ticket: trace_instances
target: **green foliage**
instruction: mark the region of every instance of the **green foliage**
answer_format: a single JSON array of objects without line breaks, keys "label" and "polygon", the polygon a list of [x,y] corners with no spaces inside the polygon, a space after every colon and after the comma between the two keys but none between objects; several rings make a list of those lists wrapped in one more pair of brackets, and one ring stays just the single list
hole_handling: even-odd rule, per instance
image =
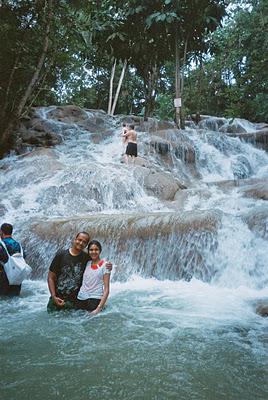
[{"label": "green foliage", "polygon": [[175,97],[170,94],[166,93],[167,94],[159,94],[156,99],[156,103],[155,110],[154,114],[160,119],[165,120],[170,120],[174,118],[174,114],[173,97]]},{"label": "green foliage", "polygon": [[[175,47],[178,49],[181,74],[185,76],[183,104],[187,112],[242,117],[255,121],[268,121],[268,78],[267,74],[268,58],[268,4],[266,0],[233,1],[234,7],[221,28],[220,24],[228,1],[204,0],[106,0],[74,1],[29,0],[13,1],[3,0],[1,4],[0,47],[0,137],[12,121],[26,113],[30,105],[41,105],[74,103],[83,107],[107,109],[110,73],[114,61],[128,61],[128,68],[116,109],[118,113],[141,113],[145,106],[145,115],[156,115],[162,119],[173,118],[173,101],[175,89]],[[54,7],[49,34],[49,44],[41,70],[21,114],[17,115],[18,107],[36,71],[44,46],[48,16],[49,3]],[[14,137],[11,133],[1,146],[10,147]],[[118,83],[120,71],[116,71],[114,82]]]}]

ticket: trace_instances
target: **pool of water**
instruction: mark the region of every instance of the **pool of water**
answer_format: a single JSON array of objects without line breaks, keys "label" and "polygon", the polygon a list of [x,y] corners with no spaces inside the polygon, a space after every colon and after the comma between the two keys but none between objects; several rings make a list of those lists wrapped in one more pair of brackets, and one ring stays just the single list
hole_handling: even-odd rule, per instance
[{"label": "pool of water", "polygon": [[24,283],[21,298],[0,301],[1,322],[1,400],[25,399],[48,400],[56,398],[78,400],[93,399],[205,399],[240,399],[247,400],[268,398],[267,370],[268,319],[264,319],[255,314],[253,303],[257,297],[267,295],[267,291],[258,292],[241,287],[236,289],[221,288],[193,280],[189,283],[180,281],[161,281],[134,276],[126,283],[112,283],[111,293],[106,310],[94,318],[81,311],[46,314],[48,295],[46,281],[28,281]]}]

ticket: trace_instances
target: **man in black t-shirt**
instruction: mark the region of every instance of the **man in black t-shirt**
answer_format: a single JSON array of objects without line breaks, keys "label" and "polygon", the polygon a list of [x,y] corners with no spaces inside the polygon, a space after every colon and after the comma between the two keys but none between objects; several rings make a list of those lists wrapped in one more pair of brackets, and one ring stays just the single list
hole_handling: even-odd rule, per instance
[{"label": "man in black t-shirt", "polygon": [[48,276],[48,285],[51,296],[48,305],[48,311],[61,310],[74,308],[74,303],[81,284],[83,275],[89,256],[83,251],[86,247],[90,238],[88,232],[79,232],[73,241],[70,249],[57,252],[50,266]]}]

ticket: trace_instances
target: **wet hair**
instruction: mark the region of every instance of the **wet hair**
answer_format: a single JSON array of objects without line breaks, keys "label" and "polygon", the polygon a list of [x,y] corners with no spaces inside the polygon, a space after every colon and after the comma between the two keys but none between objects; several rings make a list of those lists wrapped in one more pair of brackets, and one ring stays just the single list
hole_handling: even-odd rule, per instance
[{"label": "wet hair", "polygon": [[0,228],[2,232],[6,235],[12,235],[13,230],[13,226],[11,224],[7,223],[3,223],[1,226],[1,228]]},{"label": "wet hair", "polygon": [[100,252],[102,251],[102,247],[99,241],[95,240],[91,240],[89,243],[87,249],[89,253],[89,250],[91,246],[92,245],[96,245],[100,251]]},{"label": "wet hair", "polygon": [[132,124],[130,124],[129,127],[131,130],[134,130],[135,126]]},{"label": "wet hair", "polygon": [[84,231],[82,231],[78,233],[77,234],[75,238],[76,240],[80,234],[87,235],[90,241],[90,236],[88,232]]}]

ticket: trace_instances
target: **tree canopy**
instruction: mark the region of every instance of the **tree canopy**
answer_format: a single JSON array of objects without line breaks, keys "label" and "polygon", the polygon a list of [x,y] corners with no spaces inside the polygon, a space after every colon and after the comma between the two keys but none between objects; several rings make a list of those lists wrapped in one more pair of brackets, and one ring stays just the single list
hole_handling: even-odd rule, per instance
[{"label": "tree canopy", "polygon": [[[127,67],[116,108],[117,113],[141,113],[145,110],[145,116],[155,115],[164,118],[174,118],[173,97],[182,97],[184,114],[208,114],[243,117],[255,121],[268,121],[267,88],[268,3],[264,0],[237,1],[191,0],[118,0],[60,1],[44,0],[26,0],[14,1],[2,0],[0,8],[1,17],[0,34],[1,53],[0,58],[0,141],[2,154],[12,146],[14,129],[19,119],[24,117],[32,105],[44,105],[73,103],[80,106],[108,109],[111,73],[115,60],[122,70],[124,62]],[[118,84],[121,72],[120,68],[114,70],[113,84]]]}]

